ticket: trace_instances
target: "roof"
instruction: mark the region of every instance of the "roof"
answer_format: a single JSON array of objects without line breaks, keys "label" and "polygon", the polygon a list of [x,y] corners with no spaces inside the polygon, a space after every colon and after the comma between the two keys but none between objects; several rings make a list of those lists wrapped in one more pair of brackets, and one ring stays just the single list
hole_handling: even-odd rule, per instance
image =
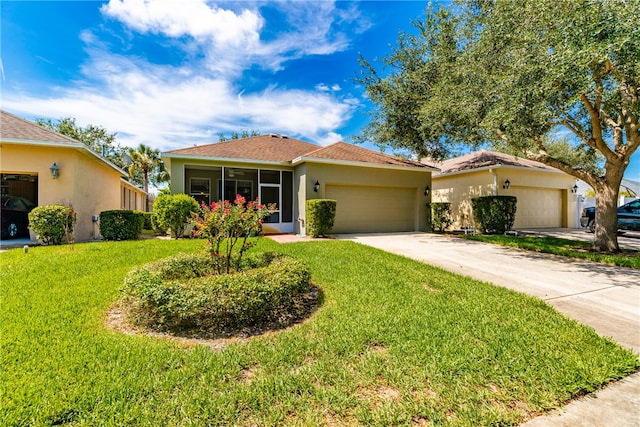
[{"label": "roof", "polygon": [[245,138],[210,144],[173,150],[162,154],[167,157],[186,156],[241,159],[280,162],[288,162],[304,154],[319,148],[317,145],[281,135],[273,134]]},{"label": "roof", "polygon": [[328,161],[336,163],[364,164],[397,167],[410,167],[435,170],[431,165],[385,154],[343,142],[339,142],[323,147],[296,139],[276,134],[252,137],[174,150],[163,153],[163,157],[190,157],[199,158],[206,157],[220,159],[234,159],[246,161],[262,161],[286,163],[296,163],[315,160],[322,162]]},{"label": "roof", "polygon": [[503,153],[487,150],[479,150],[466,155],[446,160],[436,165],[442,171],[437,175],[441,175],[484,168],[500,166],[508,166],[549,171],[558,172],[558,170],[552,167],[539,162],[526,159]]},{"label": "roof", "polygon": [[60,133],[48,129],[37,124],[16,116],[3,110],[0,110],[0,142],[31,145],[65,147],[76,149],[115,170],[122,176],[129,176],[126,172],[106,159],[102,157],[89,148],[83,143]]},{"label": "roof", "polygon": [[306,159],[316,159],[339,160],[350,162],[367,163],[371,163],[385,165],[403,166],[429,168],[427,164],[386,154],[350,144],[341,141],[305,154],[303,157]]},{"label": "roof", "polygon": [[64,143],[75,144],[79,144],[80,142],[62,134],[45,128],[41,126],[16,116],[3,110],[0,110],[0,139],[4,141],[7,140],[21,140]]},{"label": "roof", "polygon": [[626,179],[622,179],[621,186],[623,188],[628,191],[631,195],[633,197],[638,197],[640,194],[640,182],[638,182]]}]

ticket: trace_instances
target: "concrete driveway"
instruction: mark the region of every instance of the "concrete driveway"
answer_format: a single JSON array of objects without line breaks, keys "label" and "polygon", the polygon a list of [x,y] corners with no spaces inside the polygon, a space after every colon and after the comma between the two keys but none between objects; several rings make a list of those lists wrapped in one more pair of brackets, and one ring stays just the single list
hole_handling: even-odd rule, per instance
[{"label": "concrete driveway", "polygon": [[[569,317],[594,328],[600,335],[611,338],[640,355],[640,270],[612,266],[526,251],[447,236],[424,233],[394,233],[390,234],[365,234],[337,235],[338,239],[349,240],[415,259],[460,274],[525,293],[542,299]],[[560,410],[528,422],[526,426],[608,426],[614,423],[617,427],[640,426],[640,374],[635,374],[597,393],[573,402]]]}]

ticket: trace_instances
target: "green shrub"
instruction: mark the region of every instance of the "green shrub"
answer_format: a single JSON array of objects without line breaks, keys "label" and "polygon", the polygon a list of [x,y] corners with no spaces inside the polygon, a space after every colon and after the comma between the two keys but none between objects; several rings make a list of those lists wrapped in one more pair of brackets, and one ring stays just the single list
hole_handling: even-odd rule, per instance
[{"label": "green shrub", "polygon": [[300,303],[301,297],[309,291],[310,274],[305,264],[291,257],[270,254],[261,256],[247,257],[245,261],[260,264],[257,268],[239,273],[205,275],[211,269],[206,255],[179,255],[136,268],[125,277],[121,300],[130,321],[139,326],[178,333],[197,333],[211,335],[229,334],[250,327],[272,324],[283,326],[300,317],[307,309]]},{"label": "green shrub", "polygon": [[156,235],[166,235],[167,231],[168,231],[168,227],[162,226],[158,223],[157,218],[157,216],[154,212],[152,218],[151,216],[152,224],[152,229]]},{"label": "green shrub", "polygon": [[451,215],[451,204],[447,202],[435,202],[431,204],[431,210],[432,230],[439,232],[444,232],[453,222]]},{"label": "green shrub", "polygon": [[511,229],[514,223],[517,206],[517,198],[514,196],[485,196],[472,199],[472,205],[474,218],[477,228],[484,234],[502,234]]},{"label": "green shrub", "polygon": [[312,199],[306,201],[306,222],[307,234],[313,237],[326,236],[332,228],[334,224],[337,204],[336,200],[326,199]]},{"label": "green shrub", "polygon": [[100,221],[99,230],[104,240],[134,240],[138,238],[142,231],[144,222],[144,215],[141,211],[121,210],[108,210],[100,213]]},{"label": "green shrub", "polygon": [[165,230],[170,229],[173,237],[178,238],[183,236],[188,221],[191,217],[191,214],[199,212],[200,208],[196,200],[192,197],[185,194],[174,194],[176,195],[160,194],[153,204],[153,210],[155,214],[155,220],[158,227]]},{"label": "green shrub", "polygon": [[29,223],[29,227],[44,244],[58,245],[62,244],[65,239],[68,243],[72,240],[72,236],[76,219],[76,214],[72,207],[60,205],[44,205],[34,208],[28,215]]},{"label": "green shrub", "polygon": [[153,218],[155,214],[152,212],[148,212],[136,211],[143,214],[144,221],[143,226],[143,230],[153,230]]}]

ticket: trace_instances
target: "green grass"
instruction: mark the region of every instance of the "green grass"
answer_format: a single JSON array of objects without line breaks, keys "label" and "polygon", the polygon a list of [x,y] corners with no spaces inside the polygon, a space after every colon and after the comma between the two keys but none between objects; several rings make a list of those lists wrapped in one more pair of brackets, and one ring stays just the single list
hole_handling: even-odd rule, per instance
[{"label": "green grass", "polygon": [[496,244],[534,251],[570,257],[631,268],[640,269],[640,255],[639,251],[627,250],[622,251],[618,254],[604,254],[591,252],[591,248],[592,244],[589,242],[544,236],[543,237],[529,236],[482,235],[470,236],[460,236],[466,239]]},{"label": "green grass", "polygon": [[637,370],[640,363],[635,355],[589,329],[561,315],[541,301],[351,242],[327,241],[280,244],[262,238],[257,248],[292,254],[304,260],[311,269],[313,280],[324,291],[324,304],[309,321],[288,330],[232,344],[218,352],[203,346],[186,347],[158,338],[125,335],[108,330],[104,324],[105,313],[117,298],[124,275],[133,266],[183,251],[199,249],[204,242],[153,240],[80,244],[69,247],[34,247],[25,255],[20,249],[0,253],[0,339],[1,345],[0,426],[71,425],[75,426],[334,425],[414,425],[429,421],[433,425],[517,425],[531,414],[556,407],[565,401]]}]

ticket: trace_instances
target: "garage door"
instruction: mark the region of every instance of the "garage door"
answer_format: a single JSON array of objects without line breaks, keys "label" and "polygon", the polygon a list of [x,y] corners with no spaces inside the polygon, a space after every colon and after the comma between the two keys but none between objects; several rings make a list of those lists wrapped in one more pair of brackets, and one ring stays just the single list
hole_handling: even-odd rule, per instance
[{"label": "garage door", "polygon": [[337,200],[336,215],[334,226],[332,233],[380,232],[414,231],[416,215],[416,188],[380,187],[355,186],[327,185],[325,193],[326,198]]},{"label": "garage door", "polygon": [[513,188],[512,186],[513,191],[508,192],[517,197],[517,209],[515,223],[513,228],[537,228],[562,227],[562,190],[520,188]]}]

